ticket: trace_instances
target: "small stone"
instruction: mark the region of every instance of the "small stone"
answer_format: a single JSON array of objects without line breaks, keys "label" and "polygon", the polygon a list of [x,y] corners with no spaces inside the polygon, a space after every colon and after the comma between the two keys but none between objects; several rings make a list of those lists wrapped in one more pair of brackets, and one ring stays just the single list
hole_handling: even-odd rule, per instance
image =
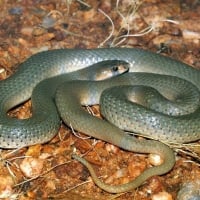
[{"label": "small stone", "polygon": [[42,171],[44,163],[44,160],[41,159],[28,157],[29,158],[25,158],[20,165],[20,168],[24,175],[28,178],[32,178],[40,175]]},{"label": "small stone", "polygon": [[0,181],[1,179],[0,184],[0,199],[8,198],[12,195],[13,191],[12,190],[12,186],[14,185],[14,181],[11,176],[7,176],[9,175],[5,176],[0,176]]},{"label": "small stone", "polygon": [[164,160],[158,155],[156,154],[150,154],[149,157],[149,161],[152,165],[157,166],[162,164]]},{"label": "small stone", "polygon": [[152,200],[173,200],[172,196],[170,196],[172,195],[166,192],[160,192],[152,196]]}]

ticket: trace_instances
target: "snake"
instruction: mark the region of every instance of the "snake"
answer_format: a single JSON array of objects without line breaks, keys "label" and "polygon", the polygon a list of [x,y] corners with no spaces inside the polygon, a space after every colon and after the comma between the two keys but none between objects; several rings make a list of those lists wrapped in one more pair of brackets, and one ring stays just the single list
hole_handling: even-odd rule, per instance
[{"label": "snake", "polygon": [[[121,113],[120,107],[111,101],[111,98],[104,99],[110,92],[108,87],[113,87],[115,94],[124,100],[124,88],[128,82],[132,83],[137,80],[133,93],[143,93],[137,87],[138,84],[143,85],[140,80],[146,80],[150,75],[150,82],[156,78],[156,83],[152,84],[160,86],[161,94],[164,90],[178,92],[178,95],[172,93],[172,99],[175,98],[175,104],[180,102],[183,103],[180,99],[188,91],[193,91],[191,96],[187,96],[185,101],[188,107],[194,110],[191,114],[184,109],[180,111],[184,113],[181,117],[178,110],[174,117],[169,107],[165,113],[158,117],[161,121],[153,120],[155,116],[151,117],[139,104],[139,117],[136,118],[131,115],[135,119],[137,126],[136,132],[143,132],[146,128],[142,127],[144,122],[151,128],[147,129],[152,133],[160,129],[163,134],[164,140],[171,139],[176,142],[188,142],[200,139],[200,125],[199,121],[200,115],[199,101],[200,79],[200,71],[188,65],[174,59],[144,50],[133,48],[100,48],[98,49],[58,49],[41,52],[34,55],[29,58],[19,66],[18,70],[10,77],[0,82],[0,89],[1,93],[0,100],[0,148],[18,148],[24,146],[29,146],[34,144],[47,142],[57,133],[60,126],[60,115],[64,122],[78,130],[80,125],[84,133],[111,143],[116,145],[126,150],[144,153],[150,153],[159,154],[164,160],[163,164],[146,169],[143,173],[134,180],[127,184],[116,186],[108,186],[98,179],[94,171],[87,161],[75,155],[73,157],[87,166],[96,184],[103,189],[109,192],[114,193],[128,191],[139,186],[151,176],[164,174],[173,168],[175,160],[173,151],[166,145],[158,141],[147,140],[139,141],[112,124],[117,121],[126,121],[125,125],[121,123],[119,127],[126,130],[126,125],[133,119],[129,117],[125,120],[122,118],[127,117],[127,113],[119,119],[113,114],[103,123],[96,119],[97,122],[93,123],[94,117],[86,115],[81,109],[80,104],[80,98],[88,98],[88,93],[81,85],[87,85],[87,89],[92,88],[93,82],[84,72],[80,79],[77,71],[85,69],[94,64],[105,61],[112,60],[120,60],[129,63],[129,73],[101,81],[96,81],[94,90],[98,97],[95,103],[104,102],[110,103],[102,110],[104,116],[110,106],[118,107],[117,111],[113,112]],[[21,120],[9,117],[6,112],[31,98],[32,102],[33,110],[32,118]],[[68,102],[69,107],[62,103],[63,100],[59,100],[64,86],[58,86],[65,81],[65,74],[72,74],[74,75],[69,79],[67,84],[72,93],[63,99],[74,97]],[[157,92],[151,90],[144,84],[144,88],[151,97]],[[65,109],[70,107],[74,109],[70,113],[71,117],[65,115]],[[160,79],[168,79],[169,85],[166,89],[164,84]],[[175,79],[183,83],[181,87],[173,85]],[[195,99],[194,107],[190,107],[190,99]],[[86,80],[86,82],[75,82],[73,81],[81,79]],[[158,107],[163,108],[162,104],[156,104]],[[187,129],[183,134],[178,130],[183,130]],[[122,89],[116,89],[115,86],[120,86]],[[166,118],[168,112],[172,115]],[[184,88],[180,93],[179,88]],[[157,133],[156,139],[160,139]],[[101,92],[103,97],[98,96]],[[55,106],[55,96],[57,106]],[[165,97],[171,97],[170,94]],[[154,102],[154,98],[150,101]]]}]

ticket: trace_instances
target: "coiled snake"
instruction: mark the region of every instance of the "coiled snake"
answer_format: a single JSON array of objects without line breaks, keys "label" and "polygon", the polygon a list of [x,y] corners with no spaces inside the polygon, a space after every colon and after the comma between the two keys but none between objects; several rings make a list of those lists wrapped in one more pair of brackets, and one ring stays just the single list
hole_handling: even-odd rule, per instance
[{"label": "coiled snake", "polygon": [[[88,100],[84,102],[83,98],[87,98],[87,92],[85,88],[91,88],[92,95],[95,100],[91,103],[99,103],[100,99],[100,95],[103,91],[101,102],[105,105],[102,109],[103,115],[108,115],[108,120],[114,123],[120,122],[118,126],[131,132],[134,125],[136,133],[148,132],[152,134],[156,133],[154,138],[172,142],[188,142],[200,139],[200,109],[199,105],[200,75],[200,71],[194,69],[185,64],[160,55],[139,49],[119,48],[112,49],[94,49],[90,50],[70,49],[51,50],[34,55],[21,64],[17,72],[7,79],[0,82],[0,147],[5,148],[14,148],[47,142],[56,134],[60,125],[60,114],[64,122],[76,129],[98,138],[114,144],[128,150],[144,153],[156,153],[161,155],[166,160],[162,165],[148,169],[143,173],[133,182],[120,186],[106,186],[96,179],[95,182],[104,189],[110,192],[121,192],[129,190],[140,185],[148,178],[154,175],[166,173],[174,166],[174,155],[171,149],[159,142],[155,141],[142,141],[138,142],[135,138],[125,134],[119,129],[106,121],[106,125],[96,119],[96,122],[86,122],[86,119],[93,120],[91,116],[89,116],[82,111],[79,104],[91,104]],[[93,82],[88,81],[84,82],[70,82],[66,88],[63,86],[57,90],[58,85],[65,79],[56,77],[65,73],[74,72],[75,79],[79,79],[75,71],[82,69],[94,64],[106,60],[123,60],[130,64],[129,69],[129,73],[103,81],[96,82],[93,89]],[[139,93],[140,98],[136,97],[132,100],[137,102],[137,104],[148,104],[150,100],[145,100],[144,93],[151,97],[150,101],[154,102],[154,96],[157,92],[149,89],[148,87],[154,87],[158,90],[168,99],[172,99],[177,106],[174,114],[170,105],[165,109],[162,102],[153,107],[158,110],[153,111],[153,115],[149,114],[141,105],[133,109],[126,104],[122,103],[125,97],[129,97],[124,86],[130,84],[143,85],[145,93],[143,92],[135,85],[134,89],[128,88],[134,94]],[[12,108],[22,103],[31,97],[33,91],[33,115],[31,119],[20,120],[8,117],[7,112]],[[69,96],[64,97],[69,105],[63,104],[64,100],[60,100],[63,91],[71,91]],[[121,113],[122,107],[126,107],[126,113],[120,117],[116,117],[116,113]],[[107,88],[120,85],[120,89],[113,88],[112,96]],[[52,98],[55,96],[55,91],[57,91],[56,98],[59,114]],[[120,102],[116,105],[111,100],[120,98]],[[178,109],[180,104],[185,106],[180,112]],[[164,111],[164,114],[156,115],[160,109]],[[85,162],[75,155],[74,157],[87,165]],[[107,113],[108,110],[113,110],[114,114]],[[69,115],[65,115],[65,110],[69,111]],[[90,170],[95,180],[94,171]],[[42,93],[38,88],[43,88]],[[87,76],[85,80],[91,80]],[[168,100],[164,100],[168,105]],[[140,113],[136,118],[136,113]],[[35,85],[42,81],[38,86]],[[151,110],[154,108],[148,106]],[[159,98],[164,99],[161,95]],[[188,109],[193,112],[189,113]],[[185,100],[181,100],[183,96]],[[73,107],[78,106],[78,109]],[[193,104],[191,107],[191,100]]]}]

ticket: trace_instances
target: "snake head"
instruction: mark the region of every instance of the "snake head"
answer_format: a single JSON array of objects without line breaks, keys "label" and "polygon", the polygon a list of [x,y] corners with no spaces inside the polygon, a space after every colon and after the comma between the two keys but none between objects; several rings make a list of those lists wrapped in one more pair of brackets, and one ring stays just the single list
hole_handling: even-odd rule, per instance
[{"label": "snake head", "polygon": [[107,60],[105,61],[99,62],[93,65],[93,70],[95,67],[95,74],[94,79],[97,80],[102,80],[106,79],[123,74],[129,71],[129,63],[126,62],[121,60]]}]

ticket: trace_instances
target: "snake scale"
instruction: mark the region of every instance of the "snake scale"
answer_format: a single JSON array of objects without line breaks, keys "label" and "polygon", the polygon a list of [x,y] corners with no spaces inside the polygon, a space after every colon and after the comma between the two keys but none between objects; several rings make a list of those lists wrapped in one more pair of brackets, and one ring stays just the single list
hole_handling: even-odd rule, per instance
[{"label": "snake scale", "polygon": [[[110,49],[93,49],[89,50],[77,49],[64,49],[52,50],[36,54],[32,56],[20,65],[16,73],[5,80],[0,82],[0,89],[1,93],[0,100],[0,148],[16,148],[49,141],[57,132],[60,125],[60,114],[64,122],[76,129],[98,138],[114,144],[127,150],[145,153],[155,153],[164,158],[165,162],[159,166],[153,167],[146,170],[135,180],[127,184],[116,186],[108,186],[99,181],[90,165],[83,159],[74,155],[75,158],[87,166],[90,171],[95,183],[108,192],[121,192],[129,190],[139,186],[148,178],[152,176],[166,173],[174,166],[174,155],[172,150],[167,146],[157,141],[153,141],[145,140],[140,142],[133,137],[126,134],[118,128],[109,123],[104,127],[103,123],[98,121],[94,123],[86,122],[86,119],[93,120],[88,114],[83,113],[79,105],[83,98],[87,98],[87,92],[82,92],[80,85],[87,87],[92,85],[89,77],[85,77],[87,83],[69,82],[68,90],[79,91],[70,93],[69,98],[74,97],[75,100],[68,99],[68,107],[63,105],[63,101],[59,97],[65,88],[57,89],[58,85],[64,81],[64,74],[73,72],[76,80],[80,78],[76,76],[76,71],[82,69],[99,62],[109,60],[122,60],[129,63],[129,73],[103,81],[94,84],[96,88],[91,92],[97,91],[97,99],[95,103],[103,102],[109,104],[102,109],[103,115],[106,115],[107,110],[112,109],[112,99],[116,97],[103,98],[104,97],[110,95],[109,86],[119,86],[123,88],[115,90],[115,95],[123,100],[126,95],[123,86],[132,83],[136,80],[136,85],[144,85],[140,80],[142,79],[148,82],[156,78],[156,83],[150,85],[150,87],[157,85],[161,92],[166,90],[179,91],[179,86],[174,88],[173,83],[175,78],[184,83],[180,87],[184,91],[172,95],[172,99],[175,98],[175,103],[183,102],[179,99],[189,91],[193,91],[191,97],[186,97],[186,105],[193,110],[191,114],[187,111],[183,109],[183,116],[176,116],[166,117],[168,111],[172,115],[170,109],[160,116],[161,121],[154,120],[143,108],[139,109],[139,118],[135,118],[131,113],[132,118],[128,117],[128,112],[120,118],[114,117],[116,113],[109,116],[108,119],[112,124],[118,121],[124,121],[129,124],[135,125],[129,121],[134,119],[136,123],[138,133],[146,131],[142,123],[146,123],[150,116],[152,125],[149,129],[152,135],[159,128],[164,135],[163,139],[167,141],[170,137],[175,142],[188,142],[200,139],[200,125],[199,121],[200,117],[199,99],[200,81],[200,71],[180,62],[167,57],[139,49],[127,48],[112,48]],[[33,109],[33,114],[31,118],[22,120],[11,118],[6,114],[9,110],[29,99],[32,93]],[[56,90],[56,102],[58,105],[58,111],[54,104],[54,101],[47,99],[55,97]],[[170,86],[164,89],[165,83],[160,78],[167,79]],[[141,93],[140,89],[135,86],[133,93]],[[190,100],[195,98],[194,107],[190,107]],[[62,113],[69,109],[71,118]],[[119,128],[126,129],[126,124],[120,123]],[[148,83],[144,83],[148,95],[149,92],[147,87]],[[156,106],[160,109],[163,107],[162,103]],[[156,93],[155,91],[150,94],[151,98]],[[78,122],[74,120],[73,116],[77,116]],[[186,83],[188,83],[188,89],[184,89]],[[117,107],[126,105],[118,103]],[[98,95],[103,92],[102,99]],[[150,79],[146,78],[150,72]],[[40,92],[40,88],[43,88],[43,92]],[[113,112],[121,113],[119,110]],[[79,124],[80,128],[75,124]],[[78,109],[74,108],[76,105]],[[47,112],[46,109],[52,113]],[[158,139],[159,135],[155,137]]]}]

